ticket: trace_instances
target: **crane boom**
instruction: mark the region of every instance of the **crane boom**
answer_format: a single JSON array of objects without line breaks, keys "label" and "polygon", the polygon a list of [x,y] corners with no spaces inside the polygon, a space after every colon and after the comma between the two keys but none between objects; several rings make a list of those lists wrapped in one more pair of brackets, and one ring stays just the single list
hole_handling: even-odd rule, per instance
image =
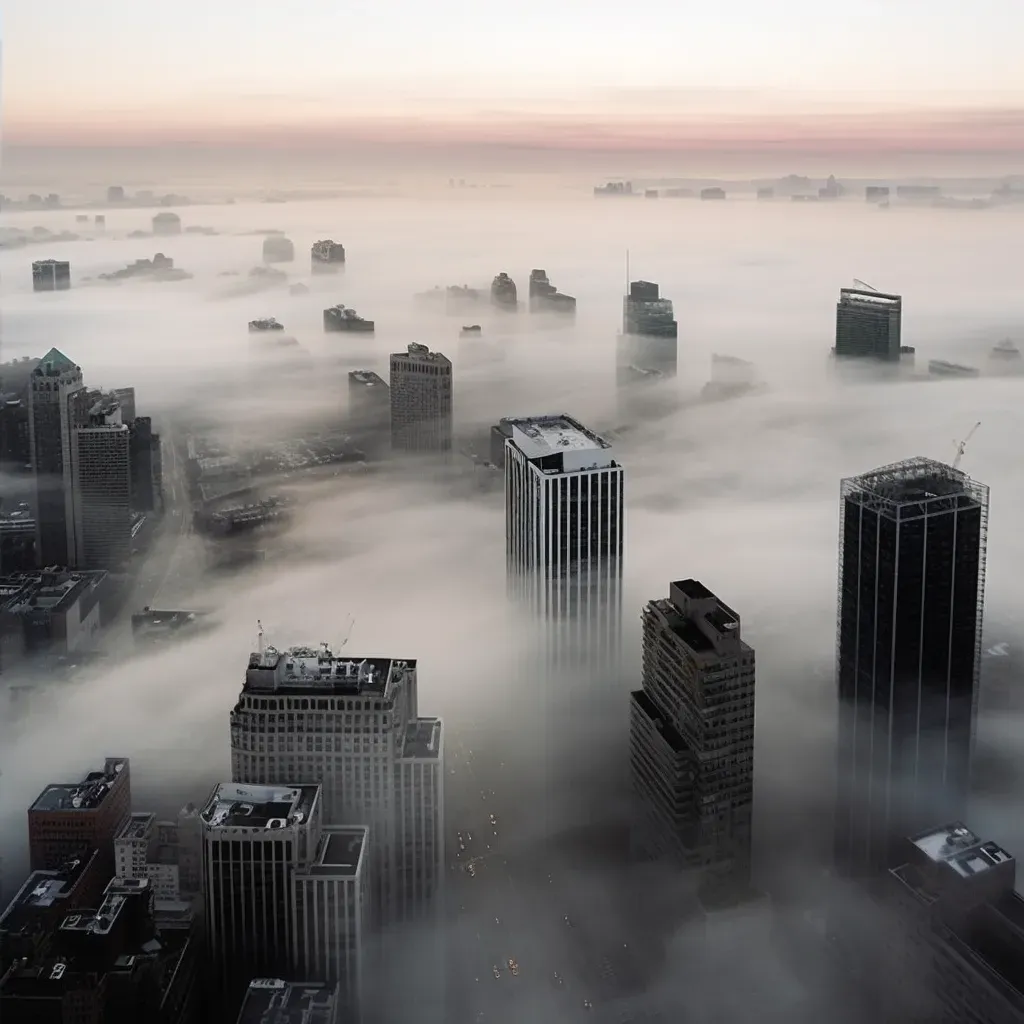
[{"label": "crane boom", "polygon": [[956,452],[952,467],[957,469],[964,454],[967,444],[981,425],[981,421],[978,421],[961,441],[956,442]]}]

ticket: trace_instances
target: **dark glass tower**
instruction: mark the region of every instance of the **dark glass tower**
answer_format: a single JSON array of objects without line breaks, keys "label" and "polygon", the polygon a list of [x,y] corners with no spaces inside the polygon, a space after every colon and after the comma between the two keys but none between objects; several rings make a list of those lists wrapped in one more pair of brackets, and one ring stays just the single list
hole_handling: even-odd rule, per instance
[{"label": "dark glass tower", "polygon": [[978,690],[989,489],[950,466],[919,457],[843,481],[842,489],[837,671],[840,707],[838,785],[835,848],[837,868],[858,877],[868,877],[890,868],[901,837],[914,835],[938,821],[962,820],[967,799]]}]

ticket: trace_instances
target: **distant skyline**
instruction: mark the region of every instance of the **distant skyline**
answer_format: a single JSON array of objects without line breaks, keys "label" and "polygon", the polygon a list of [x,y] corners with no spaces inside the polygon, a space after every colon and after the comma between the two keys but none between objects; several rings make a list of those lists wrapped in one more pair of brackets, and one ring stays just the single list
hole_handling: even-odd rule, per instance
[{"label": "distant skyline", "polygon": [[6,146],[151,146],[186,142],[220,147],[287,144],[329,149],[350,141],[373,145],[494,146],[594,152],[735,152],[749,149],[855,157],[867,153],[1020,156],[1024,153],[1024,73],[1015,42],[1024,36],[1024,6],[1015,0],[980,0],[969,11],[950,0],[862,0],[839,15],[810,0],[783,0],[773,5],[736,0],[726,9],[654,2],[635,14],[609,0],[522,1],[510,9],[451,0],[416,6],[409,0],[309,0],[288,9],[266,0],[140,5],[129,0],[53,0],[37,6],[21,0],[5,11],[3,47],[4,138]]}]

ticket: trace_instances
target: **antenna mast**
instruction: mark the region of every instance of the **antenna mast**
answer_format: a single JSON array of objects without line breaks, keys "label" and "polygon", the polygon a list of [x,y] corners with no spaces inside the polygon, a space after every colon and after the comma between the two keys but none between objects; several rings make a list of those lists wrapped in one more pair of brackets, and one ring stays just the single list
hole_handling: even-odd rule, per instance
[{"label": "antenna mast", "polygon": [[625,255],[625,272],[626,276],[625,287],[625,295],[629,296],[630,274],[630,253],[627,247]]},{"label": "antenna mast", "polygon": [[260,620],[257,620],[258,632],[258,652],[261,658],[265,651],[264,636],[264,632],[262,624]]}]

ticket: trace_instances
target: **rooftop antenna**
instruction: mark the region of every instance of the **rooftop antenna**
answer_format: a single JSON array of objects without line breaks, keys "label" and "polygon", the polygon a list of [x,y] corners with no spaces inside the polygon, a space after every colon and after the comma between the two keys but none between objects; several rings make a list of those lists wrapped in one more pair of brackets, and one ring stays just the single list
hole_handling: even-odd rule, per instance
[{"label": "rooftop antenna", "polygon": [[957,469],[964,454],[967,444],[981,425],[981,421],[977,421],[967,435],[960,442],[954,442],[956,445],[956,454],[951,468]]},{"label": "rooftop antenna", "polygon": [[264,640],[264,632],[261,620],[257,620],[258,632],[258,652],[261,657],[264,653],[265,649]]}]

